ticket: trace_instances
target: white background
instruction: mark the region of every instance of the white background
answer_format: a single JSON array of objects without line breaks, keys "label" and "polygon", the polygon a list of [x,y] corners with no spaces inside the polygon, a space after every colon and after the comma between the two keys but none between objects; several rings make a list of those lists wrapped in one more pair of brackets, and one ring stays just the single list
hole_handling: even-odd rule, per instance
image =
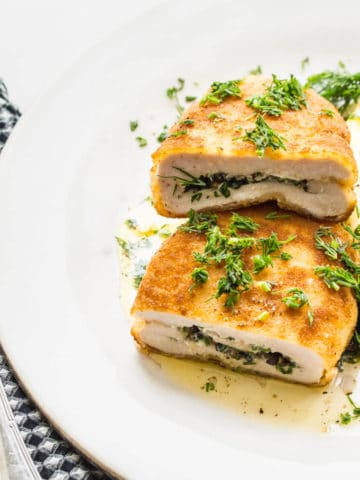
[{"label": "white background", "polygon": [[84,52],[103,39],[109,34],[131,19],[164,2],[160,0],[138,0],[134,1],[114,0],[0,0],[0,77],[4,79],[12,99],[24,113],[36,98],[68,67]]}]

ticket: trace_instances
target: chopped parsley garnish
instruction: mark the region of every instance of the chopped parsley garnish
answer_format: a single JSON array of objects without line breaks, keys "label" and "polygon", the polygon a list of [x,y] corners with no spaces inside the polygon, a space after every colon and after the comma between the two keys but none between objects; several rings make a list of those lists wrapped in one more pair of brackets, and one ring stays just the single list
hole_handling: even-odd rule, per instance
[{"label": "chopped parsley garnish", "polygon": [[158,136],[157,139],[158,142],[161,143],[168,137],[168,126],[164,124],[163,129]]},{"label": "chopped parsley garnish", "polygon": [[130,129],[132,132],[136,130],[138,126],[138,121],[130,121]]},{"label": "chopped parsley garnish", "polygon": [[306,99],[303,88],[298,80],[291,74],[290,79],[278,79],[276,75],[272,74],[273,81],[267,88],[263,95],[255,95],[245,100],[246,104],[258,112],[264,114],[275,116],[280,116],[285,110],[299,110],[303,107],[306,107]]},{"label": "chopped parsley garnish", "polygon": [[198,98],[195,96],[191,96],[187,95],[189,96],[185,96],[185,101],[188,102],[192,102],[196,100]]},{"label": "chopped parsley garnish", "polygon": [[249,272],[243,269],[243,263],[238,254],[227,253],[225,259],[225,268],[226,276],[221,278],[220,279],[217,286],[217,291],[214,297],[218,298],[223,295],[226,295],[226,299],[224,305],[225,307],[230,308],[236,304],[241,294],[249,289],[253,282],[251,275]]},{"label": "chopped parsley garnish", "polygon": [[249,74],[252,75],[258,75],[262,74],[262,68],[259,64],[256,68],[249,70]]},{"label": "chopped parsley garnish", "polygon": [[241,82],[241,80],[232,80],[225,82],[221,82],[217,81],[213,82],[210,88],[210,92],[203,97],[200,101],[200,105],[213,104],[219,104],[223,102],[226,98],[230,97],[234,97],[241,98],[241,91],[239,85]]},{"label": "chopped parsley garnish", "polygon": [[169,139],[171,137],[177,138],[176,137],[182,136],[187,134],[189,132],[186,130],[179,130],[169,135]]},{"label": "chopped parsley garnish", "polygon": [[326,71],[313,75],[308,78],[305,86],[306,88],[310,87],[333,104],[339,111],[346,120],[353,112],[360,98],[360,72],[352,74],[346,71],[343,64],[341,65],[339,70],[335,71],[326,70]]},{"label": "chopped parsley garnish", "polygon": [[193,281],[193,285],[190,287],[190,291],[191,291],[195,288],[207,282],[208,280],[208,272],[205,267],[200,267],[194,269],[191,274],[191,277]]},{"label": "chopped parsley garnish", "polygon": [[351,421],[356,419],[360,417],[360,406],[357,406],[353,400],[350,394],[347,394],[347,398],[353,409],[352,412],[348,412],[342,413],[341,412],[340,419],[341,424],[346,425],[350,423],[351,423]]},{"label": "chopped parsley garnish", "polygon": [[252,142],[256,147],[256,152],[261,159],[264,155],[266,148],[270,148],[273,150],[281,149],[286,150],[285,143],[284,145],[285,138],[278,134],[269,126],[261,115],[258,115],[256,119],[255,126],[254,130],[247,130],[243,138],[246,141]]},{"label": "chopped parsley garnish", "polygon": [[120,237],[116,236],[115,238],[123,253],[126,257],[129,257],[130,253],[130,248],[128,242],[123,239]]},{"label": "chopped parsley garnish", "polygon": [[308,66],[310,62],[310,58],[308,56],[304,58],[301,62],[301,70],[304,71],[307,66]]},{"label": "chopped parsley garnish", "polygon": [[139,147],[142,147],[140,148],[147,146],[148,143],[146,139],[142,137],[138,136],[137,135],[136,140],[138,143]]},{"label": "chopped parsley garnish", "polygon": [[261,271],[270,266],[272,267],[273,265],[272,259],[271,259],[270,255],[257,255],[253,257],[254,267],[254,272],[257,276]]},{"label": "chopped parsley garnish", "polygon": [[273,211],[269,213],[264,217],[269,220],[284,219],[289,218],[292,216],[289,214],[280,214],[280,213],[276,211]]},{"label": "chopped parsley garnish", "polygon": [[229,227],[229,231],[230,235],[237,235],[238,231],[238,230],[243,231],[254,232],[258,229],[260,225],[255,222],[252,218],[239,215],[238,213],[233,213]]},{"label": "chopped parsley garnish", "polygon": [[183,114],[184,108],[185,107],[181,106],[178,96],[178,93],[184,89],[185,81],[184,79],[180,78],[177,79],[178,84],[179,85],[170,87],[166,90],[166,94],[169,99],[175,101],[175,105],[179,115]]}]

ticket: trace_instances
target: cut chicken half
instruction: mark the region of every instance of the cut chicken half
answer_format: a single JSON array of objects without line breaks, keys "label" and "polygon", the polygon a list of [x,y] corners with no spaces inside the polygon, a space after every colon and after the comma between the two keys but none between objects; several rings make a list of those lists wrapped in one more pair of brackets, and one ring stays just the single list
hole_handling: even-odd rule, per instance
[{"label": "cut chicken half", "polygon": [[230,96],[218,104],[195,102],[172,128],[168,137],[153,155],[152,184],[154,204],[159,213],[166,216],[184,216],[191,208],[198,211],[219,211],[257,204],[272,200],[276,201],[280,207],[320,219],[339,221],[347,218],[356,204],[353,188],[357,178],[357,168],[350,146],[350,136],[346,123],[333,105],[310,89],[305,91],[306,105],[297,110],[284,110],[280,116],[264,115],[264,119],[274,132],[283,138],[284,148],[266,148],[263,156],[259,157],[254,143],[245,138],[246,133],[255,128],[257,112],[245,103],[255,95],[263,94],[272,80],[257,76],[251,76],[240,82],[241,98]]},{"label": "cut chicken half", "polygon": [[[290,381],[313,385],[325,384],[332,379],[337,370],[336,366],[352,335],[357,319],[357,307],[355,299],[350,289],[342,287],[337,291],[330,289],[314,271],[314,266],[332,264],[337,265],[336,261],[331,262],[322,251],[315,247],[314,235],[323,224],[292,214],[290,218],[275,219],[267,205],[238,211],[242,216],[250,217],[259,227],[250,234],[239,232],[235,238],[253,237],[252,246],[243,250],[241,257],[241,267],[252,276],[249,288],[240,295],[238,301],[228,308],[224,305],[226,296],[214,297],[225,271],[223,263],[207,265],[208,279],[194,288],[191,273],[201,265],[194,258],[194,252],[203,253],[206,242],[205,234],[187,232],[179,230],[163,244],[148,266],[132,308],[134,319],[132,333],[138,344],[146,351],[151,350],[178,357],[185,357],[218,363],[233,370],[245,370]],[[255,274],[255,262],[262,253],[259,245],[275,233],[282,245],[270,254],[271,262]],[[307,300],[300,308],[290,308],[284,299],[294,287],[304,293]],[[222,232],[226,232],[233,216],[229,211],[219,214],[217,222]],[[351,241],[350,235],[339,225],[331,225],[332,232],[340,242]]]}]

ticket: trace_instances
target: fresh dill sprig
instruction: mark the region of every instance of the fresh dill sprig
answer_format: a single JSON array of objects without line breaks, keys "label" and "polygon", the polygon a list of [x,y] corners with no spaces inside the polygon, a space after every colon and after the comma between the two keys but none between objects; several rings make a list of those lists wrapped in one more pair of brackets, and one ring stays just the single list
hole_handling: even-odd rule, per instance
[{"label": "fresh dill sprig", "polygon": [[191,277],[193,281],[193,283],[189,290],[190,290],[191,293],[193,289],[207,282],[209,274],[205,267],[198,267],[193,270],[191,274]]},{"label": "fresh dill sprig", "polygon": [[306,107],[306,98],[303,88],[298,80],[292,74],[289,79],[278,79],[276,75],[272,74],[272,83],[267,88],[263,95],[255,95],[245,100],[246,104],[258,112],[264,114],[275,116],[280,116],[285,110],[299,110],[303,107]]},{"label": "fresh dill sprig", "polygon": [[326,70],[326,71],[310,76],[307,80],[305,88],[311,87],[318,93],[332,103],[339,111],[344,118],[348,119],[353,112],[360,98],[360,72],[352,74],[346,71],[343,64],[338,71],[334,71]]},{"label": "fresh dill sprig", "polygon": [[191,209],[188,214],[189,219],[187,223],[179,228],[180,230],[191,233],[205,233],[209,231],[213,227],[217,225],[217,215],[209,213],[197,212]]},{"label": "fresh dill sprig", "polygon": [[331,289],[337,291],[342,287],[347,287],[353,289],[356,298],[360,302],[360,286],[359,279],[355,277],[352,273],[341,267],[335,266],[325,265],[320,266],[316,266],[314,269],[315,274],[322,278],[327,286]]},{"label": "fresh dill sprig", "polygon": [[200,101],[200,105],[213,104],[219,104],[223,102],[226,98],[231,97],[241,98],[241,91],[239,85],[241,82],[241,80],[231,80],[226,82],[221,82],[217,81],[213,82],[210,88],[210,92],[205,95]]},{"label": "fresh dill sprig", "polygon": [[137,142],[139,147],[143,148],[143,147],[147,146],[148,143],[146,139],[140,136],[137,136],[136,139]]},{"label": "fresh dill sprig", "polygon": [[260,225],[255,222],[251,217],[248,217],[242,216],[236,213],[233,213],[229,227],[229,231],[230,235],[232,235],[236,236],[238,232],[238,230],[243,231],[254,232],[258,229]]},{"label": "fresh dill sprig", "polygon": [[291,215],[289,214],[280,214],[280,213],[276,211],[273,211],[269,213],[265,216],[265,219],[271,220],[282,219],[286,219],[291,217]]},{"label": "fresh dill sprig", "polygon": [[342,413],[340,415],[340,420],[341,424],[346,425],[350,423],[351,423],[351,421],[360,417],[360,406],[356,405],[352,398],[351,399],[351,394],[346,394],[347,398],[349,402],[353,409],[352,412],[348,412]]},{"label": "fresh dill sprig", "polygon": [[129,243],[120,237],[116,236],[115,238],[123,253],[126,257],[129,257],[130,255],[130,248]]},{"label": "fresh dill sprig", "polygon": [[270,148],[273,150],[281,149],[286,150],[284,142],[286,139],[280,135],[275,132],[267,123],[261,115],[258,115],[255,124],[255,128],[246,132],[243,138],[246,141],[252,142],[256,147],[256,152],[261,159],[264,155],[266,148]]},{"label": "fresh dill sprig", "polygon": [[168,126],[166,125],[164,125],[162,130],[158,136],[157,135],[157,140],[160,144],[161,143],[168,137]]},{"label": "fresh dill sprig", "polygon": [[310,327],[312,326],[314,319],[314,315],[307,295],[302,289],[298,288],[293,288],[286,291],[287,296],[282,298],[281,302],[285,303],[288,308],[297,309],[301,308],[306,305],[308,306],[308,312],[307,314],[309,322]]},{"label": "fresh dill sprig", "polygon": [[138,125],[138,121],[134,120],[136,121],[130,121],[130,128],[131,132],[133,132],[137,129]]},{"label": "fresh dill sprig", "polygon": [[262,250],[262,254],[254,256],[253,260],[254,264],[254,273],[257,274],[266,268],[273,265],[271,254],[277,251],[282,248],[282,246],[290,242],[296,238],[296,235],[291,235],[285,240],[279,240],[276,233],[272,232],[271,237],[257,239],[257,243],[259,247],[260,246]]},{"label": "fresh dill sprig", "polygon": [[215,298],[218,298],[223,295],[226,295],[226,299],[224,305],[225,307],[230,308],[236,304],[241,294],[249,289],[253,283],[252,275],[247,271],[243,269],[244,265],[239,255],[228,253],[225,259],[225,268],[226,276],[221,278],[218,283]]},{"label": "fresh dill sprig", "polygon": [[303,290],[299,288],[294,288],[290,289],[286,292],[287,296],[282,298],[282,302],[286,304],[287,307],[295,309],[299,309],[305,305],[309,304],[309,300],[307,296]]},{"label": "fresh dill sprig", "polygon": [[261,65],[258,65],[256,68],[249,70],[249,74],[252,75],[258,75],[262,74],[262,69]]},{"label": "fresh dill sprig", "polygon": [[183,114],[184,108],[180,103],[178,95],[179,91],[180,92],[184,89],[185,81],[184,79],[180,78],[177,79],[178,85],[167,88],[166,93],[167,97],[171,100],[175,100],[175,106],[179,115]]},{"label": "fresh dill sprig", "polygon": [[309,64],[310,63],[310,59],[308,56],[304,58],[301,62],[301,70],[304,71]]}]

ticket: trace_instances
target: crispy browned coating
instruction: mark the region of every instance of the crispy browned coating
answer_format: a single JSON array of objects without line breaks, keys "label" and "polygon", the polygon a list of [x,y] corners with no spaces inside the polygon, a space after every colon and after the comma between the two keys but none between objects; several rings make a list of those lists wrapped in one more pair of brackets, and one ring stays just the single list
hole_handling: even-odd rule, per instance
[{"label": "crispy browned coating", "polygon": [[[209,267],[209,282],[189,293],[192,282],[190,274],[197,265],[193,258],[193,252],[202,252],[206,241],[204,235],[187,233],[178,231],[166,241],[150,262],[142,281],[132,309],[134,316],[139,311],[159,311],[199,319],[210,325],[226,324],[239,330],[253,332],[273,338],[282,339],[308,348],[316,352],[324,359],[325,369],[330,375],[351,337],[357,320],[357,304],[349,288],[342,288],[337,292],[328,288],[322,279],[314,274],[313,267],[332,263],[321,251],[315,248],[314,234],[319,227],[326,224],[317,221],[305,219],[295,214],[291,214],[291,218],[273,221],[264,219],[265,215],[272,210],[272,206],[262,206],[239,210],[240,214],[252,217],[261,227],[252,235],[258,237],[267,237],[275,231],[281,241],[293,234],[297,235],[296,239],[284,246],[282,250],[291,254],[293,259],[285,261],[275,257],[276,253],[272,254],[274,265],[253,276],[255,281],[266,280],[277,283],[271,294],[264,292],[256,286],[243,294],[234,309],[224,307],[224,297],[217,299],[211,297],[216,292],[218,279],[224,274],[224,269],[213,266]],[[290,309],[281,300],[285,295],[287,290],[295,287],[303,289],[309,299],[314,315],[313,325],[309,326],[308,308]],[[246,249],[243,256],[246,269],[253,270],[253,256],[259,251]],[[331,224],[335,233],[344,241],[351,240],[349,236],[339,224]],[[231,212],[219,214],[218,224],[225,229],[230,220]],[[256,319],[265,310],[270,312],[270,317],[263,321]],[[137,339],[136,328],[132,332]]]},{"label": "crispy browned coating", "polygon": [[[256,149],[253,143],[243,140],[244,131],[254,129],[255,118],[254,110],[245,104],[245,100],[253,95],[262,93],[271,80],[261,76],[249,76],[243,80],[240,86],[242,93],[242,98],[228,98],[218,105],[208,104],[201,106],[196,101],[170,130],[170,134],[186,129],[188,134],[175,137],[169,136],[152,155],[153,161],[151,180],[154,204],[160,215],[173,216],[172,212],[168,211],[163,204],[160,192],[159,183],[156,173],[159,163],[172,155],[185,154],[215,155],[223,158],[225,172],[227,158],[234,157],[243,158],[256,156]],[[349,171],[349,175],[343,184],[351,187],[357,180],[357,166],[349,144],[350,134],[345,122],[334,106],[310,88],[306,92],[307,107],[297,111],[284,111],[280,117],[265,116],[266,122],[278,133],[286,137],[286,150],[281,149],[274,151],[270,147],[266,149],[265,157],[280,161],[284,159],[298,160],[307,159],[316,161],[331,160],[340,164]],[[223,120],[212,120],[207,117],[211,112],[216,112],[224,116]],[[185,119],[195,120],[193,126],[185,126],[180,123]],[[333,117],[319,113],[325,110],[330,110],[334,112]],[[242,130],[236,130],[240,126]]]}]

